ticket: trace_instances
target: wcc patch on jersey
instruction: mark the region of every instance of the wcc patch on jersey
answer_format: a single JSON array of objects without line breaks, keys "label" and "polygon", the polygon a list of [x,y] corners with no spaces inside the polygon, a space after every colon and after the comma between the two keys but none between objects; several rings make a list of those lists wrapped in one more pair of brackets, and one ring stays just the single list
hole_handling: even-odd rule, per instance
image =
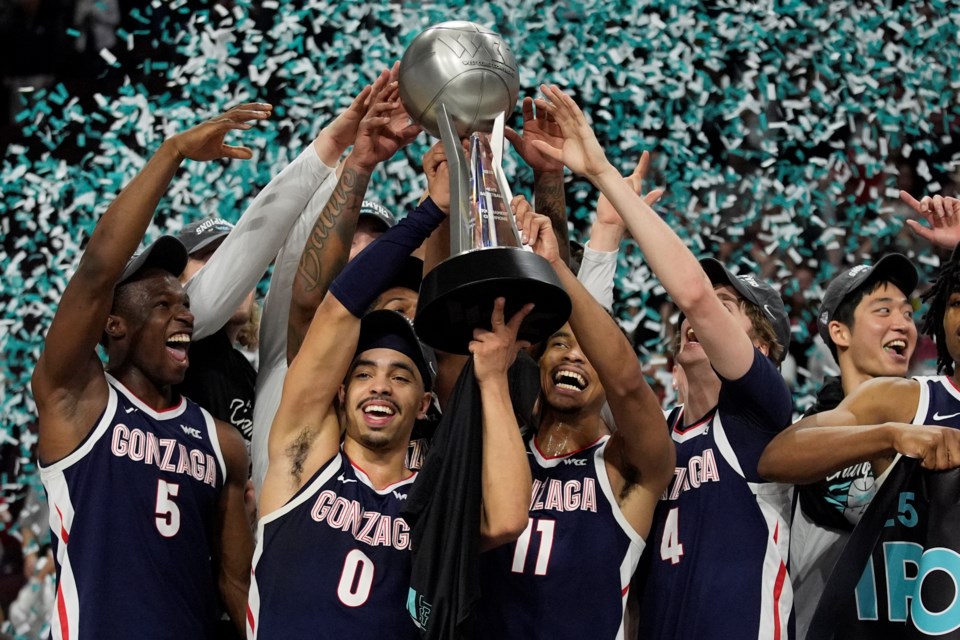
[{"label": "wcc patch on jersey", "polygon": [[808,640],[843,640],[940,638],[960,640],[960,469],[938,472],[923,470],[916,459],[903,458],[898,462],[852,535],[825,588],[807,636]]}]

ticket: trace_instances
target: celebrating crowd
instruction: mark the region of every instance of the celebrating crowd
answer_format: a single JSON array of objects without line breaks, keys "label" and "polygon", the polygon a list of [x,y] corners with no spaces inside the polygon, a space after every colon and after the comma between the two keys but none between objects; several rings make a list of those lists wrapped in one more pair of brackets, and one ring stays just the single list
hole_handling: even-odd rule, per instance
[{"label": "celebrating crowd", "polygon": [[[573,302],[569,322],[538,345],[517,338],[531,307],[499,298],[487,323],[474,331],[468,356],[437,352],[413,329],[420,279],[449,255],[450,175],[442,144],[422,158],[427,189],[417,206],[400,218],[365,196],[373,171],[422,133],[400,105],[396,67],[384,71],[260,192],[235,225],[209,218],[137,250],[170,181],[183,161],[249,160],[252,151],[225,141],[255,126],[270,126],[271,105],[249,102],[167,139],[101,218],[59,304],[31,384],[39,412],[39,464],[48,499],[57,582],[51,625],[53,638],[419,638],[804,638],[843,543],[901,457],[916,458],[926,470],[960,467],[960,254],[949,259],[929,293],[922,331],[936,342],[938,371],[924,378],[905,378],[918,338],[913,300],[918,270],[899,253],[844,271],[827,285],[817,329],[839,367],[799,423],[780,366],[789,351],[792,330],[781,294],[758,274],[736,273],[716,258],[698,258],[654,209],[661,191],[644,192],[646,153],[628,177],[612,166],[576,102],[553,84],[523,102],[523,130],[506,136],[538,177],[532,203],[518,195],[510,205],[524,244],[548,263]],[[610,314],[618,249],[627,232],[679,313],[672,357],[677,404],[663,409],[629,342]],[[589,180],[599,193],[593,228],[574,271],[562,198],[556,199],[565,168]],[[901,195],[917,214],[909,226],[924,242],[951,251],[960,239],[960,199]],[[466,567],[428,593],[410,586],[420,566],[454,566],[466,557]],[[418,508],[451,492],[466,513],[439,525]],[[256,338],[242,335],[251,322],[254,287],[272,262],[274,266]],[[461,487],[435,470],[460,465],[477,470]],[[479,445],[462,452],[452,438],[473,428]],[[453,589],[467,592],[463,609],[449,603]],[[236,345],[256,345],[256,368]]]}]

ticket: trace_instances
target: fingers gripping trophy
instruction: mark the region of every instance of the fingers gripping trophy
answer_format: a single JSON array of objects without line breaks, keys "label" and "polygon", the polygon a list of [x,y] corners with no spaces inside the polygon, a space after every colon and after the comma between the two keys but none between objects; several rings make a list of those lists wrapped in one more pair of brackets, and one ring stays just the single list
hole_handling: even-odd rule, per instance
[{"label": "fingers gripping trophy", "polygon": [[[439,350],[466,355],[475,328],[488,327],[496,297],[506,297],[505,317],[510,317],[528,302],[536,306],[521,326],[518,338],[536,344],[564,325],[571,311],[571,301],[547,261],[523,246],[509,205],[512,196],[502,170],[505,117],[514,110],[519,92],[518,68],[513,54],[501,36],[471,22],[441,22],[423,31],[413,40],[402,56],[399,73],[399,93],[407,113],[433,136],[441,138],[449,167],[451,206],[450,218],[451,256],[426,275],[422,283],[415,323],[417,332]],[[469,151],[465,154],[461,139],[469,138]]]}]

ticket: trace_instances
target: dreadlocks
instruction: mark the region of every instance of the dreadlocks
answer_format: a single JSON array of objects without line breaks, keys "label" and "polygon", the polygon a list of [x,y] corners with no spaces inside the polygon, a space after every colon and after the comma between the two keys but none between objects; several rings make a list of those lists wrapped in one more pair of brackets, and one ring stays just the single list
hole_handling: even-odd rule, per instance
[{"label": "dreadlocks", "polygon": [[960,261],[955,253],[947,263],[943,265],[932,287],[922,296],[922,300],[929,303],[929,308],[923,319],[922,332],[935,340],[937,351],[937,370],[939,374],[954,375],[954,362],[947,348],[943,320],[947,309],[947,305],[951,294],[960,290]]}]

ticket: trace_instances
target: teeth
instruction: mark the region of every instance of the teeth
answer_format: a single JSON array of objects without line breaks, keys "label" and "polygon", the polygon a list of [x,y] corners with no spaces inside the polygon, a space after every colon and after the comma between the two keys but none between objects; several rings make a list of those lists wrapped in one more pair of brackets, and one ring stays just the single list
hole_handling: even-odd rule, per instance
[{"label": "teeth", "polygon": [[898,352],[899,353],[905,350],[907,345],[905,341],[901,340],[894,340],[884,345],[884,349],[890,349]]},{"label": "teeth", "polygon": [[686,333],[687,340],[692,342],[696,342],[696,336],[692,328],[689,328]]},{"label": "teeth", "polygon": [[386,415],[394,415],[395,411],[391,407],[383,405],[369,405],[363,408],[363,412],[366,414],[376,413]]},{"label": "teeth", "polygon": [[555,376],[554,380],[557,387],[579,391],[586,387],[587,385],[586,379],[581,375],[572,371],[560,371]]},{"label": "teeth", "polygon": [[183,333],[179,333],[172,336],[168,338],[167,342],[182,343],[191,343],[191,335]]}]

